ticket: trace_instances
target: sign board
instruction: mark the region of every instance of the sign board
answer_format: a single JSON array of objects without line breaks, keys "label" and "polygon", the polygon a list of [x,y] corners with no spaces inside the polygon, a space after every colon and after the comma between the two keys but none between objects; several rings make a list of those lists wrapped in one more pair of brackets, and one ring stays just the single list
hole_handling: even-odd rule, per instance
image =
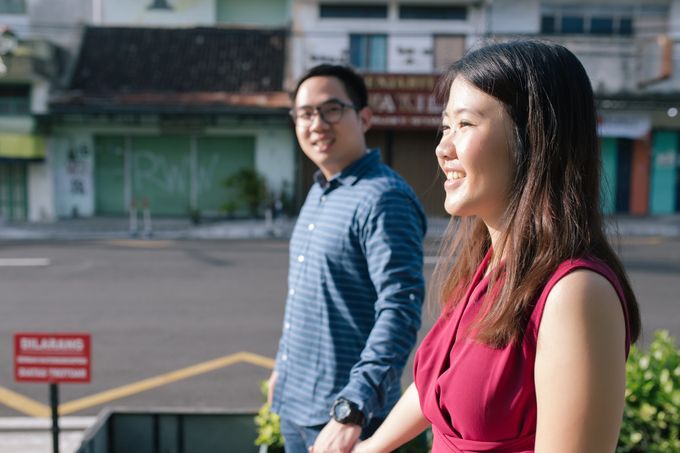
[{"label": "sign board", "polygon": [[373,112],[372,124],[373,128],[406,129],[437,129],[441,123],[442,106],[438,103],[434,92],[438,76],[429,74],[374,74],[363,74],[368,90],[369,104]]},{"label": "sign board", "polygon": [[14,338],[14,373],[16,382],[74,383],[89,383],[91,378],[91,339],[90,334],[84,333],[15,333]]}]

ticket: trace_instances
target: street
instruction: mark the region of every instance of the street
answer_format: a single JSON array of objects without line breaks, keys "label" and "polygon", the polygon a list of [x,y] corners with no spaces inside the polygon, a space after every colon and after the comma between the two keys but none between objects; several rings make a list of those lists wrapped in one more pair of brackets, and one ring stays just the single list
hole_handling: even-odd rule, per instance
[{"label": "street", "polygon": [[[91,332],[93,347],[92,380],[91,384],[63,384],[60,388],[62,407],[68,415],[96,415],[104,406],[125,407],[194,407],[256,410],[261,403],[258,381],[268,377],[280,332],[286,291],[287,243],[282,240],[250,241],[150,241],[112,240],[104,241],[0,242],[0,285],[3,299],[0,309],[0,416],[39,416],[48,401],[47,384],[19,384],[13,381],[12,340],[14,332]],[[643,318],[643,345],[650,341],[655,329],[664,328],[680,339],[680,240],[656,237],[630,237],[621,239],[621,253],[638,296]],[[433,320],[426,309],[420,337],[429,329]],[[427,257],[425,270],[428,277],[434,266],[435,257]],[[404,383],[410,382],[410,362],[403,378]]]}]

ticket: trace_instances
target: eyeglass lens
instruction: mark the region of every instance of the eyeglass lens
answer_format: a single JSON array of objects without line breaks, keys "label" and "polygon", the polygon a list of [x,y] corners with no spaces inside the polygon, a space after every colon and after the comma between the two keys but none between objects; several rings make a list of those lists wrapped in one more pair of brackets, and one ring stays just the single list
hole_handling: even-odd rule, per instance
[{"label": "eyeglass lens", "polygon": [[350,107],[338,102],[329,102],[316,107],[308,107],[296,109],[293,110],[293,116],[296,122],[304,124],[311,123],[316,113],[320,116],[321,120],[327,123],[332,124],[338,122],[341,118],[345,108]]}]

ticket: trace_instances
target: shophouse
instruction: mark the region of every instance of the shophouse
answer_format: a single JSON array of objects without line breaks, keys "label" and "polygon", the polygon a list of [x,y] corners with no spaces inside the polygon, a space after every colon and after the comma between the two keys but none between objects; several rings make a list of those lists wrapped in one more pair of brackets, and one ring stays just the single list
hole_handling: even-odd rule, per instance
[{"label": "shophouse", "polygon": [[[588,71],[597,97],[603,158],[603,199],[605,212],[629,214],[666,214],[680,211],[680,193],[678,133],[680,129],[680,82],[672,67],[679,55],[674,46],[680,32],[680,0],[653,0],[638,2],[627,0],[603,0],[595,2],[561,0],[496,0],[492,1],[438,0],[419,2],[404,0],[342,2],[329,0],[297,0],[292,4],[291,73],[293,78],[309,67],[321,62],[339,62],[351,64],[365,74],[371,90],[371,104],[376,113],[375,125],[368,135],[370,145],[381,147],[384,160],[398,171],[413,185],[430,215],[443,214],[441,188],[434,155],[440,108],[430,94],[443,69],[480,41],[530,37],[548,39],[562,43],[576,53]],[[303,179],[309,180],[313,169],[308,162],[303,162]]]},{"label": "shophouse", "polygon": [[314,165],[298,151],[288,114],[287,92],[305,69],[322,62],[351,64],[366,76],[375,118],[367,137],[370,146],[381,147],[383,159],[411,183],[430,215],[444,215],[441,176],[434,157],[441,108],[432,94],[441,71],[482,40],[536,37],[561,42],[575,52],[587,69],[596,92],[603,160],[603,199],[606,212],[637,215],[664,215],[680,211],[680,77],[674,67],[679,60],[680,0],[600,0],[594,3],[577,0],[253,0],[246,2],[235,0],[0,0],[0,22],[20,43],[34,43],[32,53],[12,52],[2,57],[8,70],[0,79],[0,218],[37,220],[69,216],[124,215],[131,205],[145,204],[157,215],[221,215],[227,195],[221,182],[240,168],[251,168],[265,177],[272,192],[300,198],[311,184]]},{"label": "shophouse", "polygon": [[57,216],[125,215],[130,208],[142,209],[148,207],[153,215],[178,216],[219,216],[237,207],[228,207],[228,190],[223,184],[228,177],[244,169],[254,170],[265,178],[270,191],[280,197],[284,191],[292,191],[295,178],[295,148],[288,114],[288,99],[283,88],[288,33],[285,29],[287,8],[280,2],[257,2],[262,8],[259,12],[244,7],[242,2],[228,1],[177,2],[170,0],[149,2],[104,0],[96,4],[94,25],[86,26],[65,87],[52,95],[49,107],[51,130],[49,150],[54,181]]},{"label": "shophouse", "polygon": [[29,12],[25,3],[17,1],[0,1],[0,222],[50,220],[53,216],[52,190],[49,169],[46,161],[47,133],[45,118],[50,84],[54,82],[58,74],[60,58],[59,50],[52,42],[37,34],[32,33]]}]

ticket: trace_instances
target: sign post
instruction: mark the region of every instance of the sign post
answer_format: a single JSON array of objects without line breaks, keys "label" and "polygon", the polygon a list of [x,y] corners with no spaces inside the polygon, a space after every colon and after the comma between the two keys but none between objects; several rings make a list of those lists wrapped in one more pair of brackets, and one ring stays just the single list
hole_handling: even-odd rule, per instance
[{"label": "sign post", "polygon": [[59,434],[58,411],[59,401],[58,384],[62,382],[73,383],[89,383],[91,379],[91,336],[87,333],[41,333],[15,333],[14,338],[14,368],[15,380],[19,382],[48,383],[52,423],[53,453],[59,453]]}]

